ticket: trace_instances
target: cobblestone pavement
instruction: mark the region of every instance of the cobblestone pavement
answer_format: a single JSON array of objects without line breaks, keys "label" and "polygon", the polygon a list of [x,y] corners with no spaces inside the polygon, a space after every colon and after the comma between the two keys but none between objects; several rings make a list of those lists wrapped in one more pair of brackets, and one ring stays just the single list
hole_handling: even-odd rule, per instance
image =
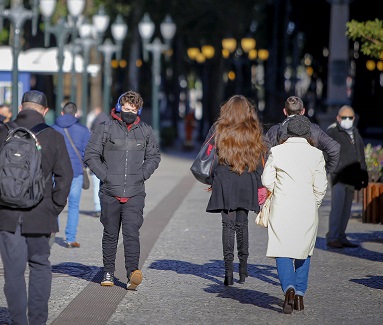
[{"label": "cobblestone pavement", "polygon": [[[245,284],[234,283],[230,288],[223,285],[224,269],[222,258],[220,214],[207,214],[205,210],[209,196],[203,185],[195,181],[188,170],[194,153],[179,155],[163,153],[160,167],[146,184],[147,190],[146,206],[144,210],[145,221],[141,233],[142,246],[141,263],[144,279],[137,291],[126,291],[121,244],[117,256],[116,275],[119,281],[114,287],[101,287],[99,283],[102,267],[101,243],[102,227],[98,219],[91,216],[93,206],[91,190],[83,191],[77,240],[82,246],[78,249],[64,248],[63,239],[67,213],[66,209],[60,216],[60,230],[52,249],[51,259],[53,271],[53,282],[49,310],[48,324],[105,324],[109,325],[132,324],[343,324],[381,324],[383,316],[383,225],[361,223],[361,202],[355,202],[347,231],[350,240],[360,244],[359,248],[329,249],[325,245],[330,200],[328,192],[320,210],[320,225],[309,278],[309,288],[305,297],[305,310],[288,315],[282,314],[283,295],[277,277],[274,259],[265,258],[267,235],[267,230],[254,224],[255,213],[249,213],[250,250],[249,275]],[[0,292],[0,324],[8,324],[8,313],[4,295]],[[0,261],[0,287],[4,285],[3,269]],[[239,264],[236,256],[235,262],[236,268]]]}]

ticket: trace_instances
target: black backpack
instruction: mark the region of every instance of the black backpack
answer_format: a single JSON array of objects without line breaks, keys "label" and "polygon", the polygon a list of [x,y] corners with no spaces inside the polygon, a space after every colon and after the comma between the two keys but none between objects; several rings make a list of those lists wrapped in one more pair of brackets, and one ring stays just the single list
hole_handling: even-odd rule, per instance
[{"label": "black backpack", "polygon": [[41,123],[29,130],[23,127],[12,127],[13,121],[12,124],[5,123],[9,131],[6,139],[2,144],[0,150],[0,205],[18,209],[23,208],[29,208],[37,205],[43,199],[45,186],[46,181],[49,179],[50,175],[44,178],[42,167],[42,160],[41,147],[36,136],[49,127],[46,123]]}]

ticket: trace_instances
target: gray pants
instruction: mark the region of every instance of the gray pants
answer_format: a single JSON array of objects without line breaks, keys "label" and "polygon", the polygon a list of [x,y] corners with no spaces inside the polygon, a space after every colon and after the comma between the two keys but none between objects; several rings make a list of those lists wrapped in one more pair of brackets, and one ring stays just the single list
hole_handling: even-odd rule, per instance
[{"label": "gray pants", "polygon": [[[5,280],[4,291],[12,324],[25,325],[39,325],[46,324],[48,316],[48,303],[51,291],[52,273],[49,258],[50,254],[49,239],[50,234],[21,234],[21,226],[19,225],[14,233],[4,231],[0,231],[0,248],[1,256],[4,268],[4,276]],[[26,286],[25,273],[27,262],[29,266],[29,279],[28,296]]]},{"label": "gray pants", "polygon": [[327,242],[337,241],[344,242],[347,238],[345,233],[351,213],[351,210],[354,193],[355,190],[354,187],[343,183],[338,183],[331,187],[331,210],[329,216],[329,230],[326,236]]}]

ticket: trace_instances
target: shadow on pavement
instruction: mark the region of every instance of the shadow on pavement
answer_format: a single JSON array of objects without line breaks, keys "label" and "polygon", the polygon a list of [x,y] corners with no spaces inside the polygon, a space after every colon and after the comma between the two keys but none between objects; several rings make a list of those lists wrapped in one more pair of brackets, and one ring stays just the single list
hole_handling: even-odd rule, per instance
[{"label": "shadow on pavement", "polygon": [[[382,252],[383,248],[383,231],[374,231],[369,233],[347,233],[348,238],[353,242],[358,244],[359,246],[355,248],[331,248],[327,247],[326,242],[326,238],[318,237],[317,236],[315,248],[323,250],[331,251],[331,252],[350,256],[368,260],[373,261],[383,262],[383,256]],[[366,245],[371,243],[374,243],[380,245],[382,245],[382,249],[378,251],[367,249],[361,246],[364,244]]]},{"label": "shadow on pavement", "polygon": [[[228,287],[223,285],[224,271],[224,262],[221,260],[214,260],[210,262],[202,265],[178,260],[159,260],[150,264],[149,269],[164,270],[177,272],[179,274],[190,274],[214,282],[203,290],[209,293],[218,294],[218,297],[225,298],[235,299],[244,304],[252,304],[262,308],[270,309],[280,312],[283,301],[280,299],[263,292],[235,287],[230,286]],[[280,286],[276,272],[276,268],[268,265],[252,264],[248,264],[248,276],[253,277],[265,282],[276,286]],[[234,271],[238,270],[238,263],[234,263]]]}]

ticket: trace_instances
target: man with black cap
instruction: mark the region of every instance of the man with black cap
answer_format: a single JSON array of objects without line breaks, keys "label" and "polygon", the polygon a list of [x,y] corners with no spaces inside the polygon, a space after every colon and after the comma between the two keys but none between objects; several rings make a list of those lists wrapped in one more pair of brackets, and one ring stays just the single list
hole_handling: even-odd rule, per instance
[{"label": "man with black cap", "polygon": [[[36,136],[42,148],[42,164],[43,174],[47,178],[43,200],[34,207],[25,209],[15,209],[0,205],[0,249],[4,270],[4,276],[5,280],[4,291],[7,302],[9,314],[12,324],[46,324],[48,316],[48,303],[50,295],[52,278],[51,265],[49,260],[50,252],[49,240],[51,233],[58,231],[57,217],[65,207],[73,176],[73,172],[63,136],[52,128],[48,127]],[[44,117],[49,110],[46,95],[40,91],[32,90],[24,93],[18,115],[14,121],[10,122],[10,127],[23,127],[30,129],[37,125],[45,122]],[[8,131],[7,126],[1,126],[0,131],[0,144],[6,139]],[[26,286],[25,271],[27,264],[29,265],[29,280],[28,291]]]}]

